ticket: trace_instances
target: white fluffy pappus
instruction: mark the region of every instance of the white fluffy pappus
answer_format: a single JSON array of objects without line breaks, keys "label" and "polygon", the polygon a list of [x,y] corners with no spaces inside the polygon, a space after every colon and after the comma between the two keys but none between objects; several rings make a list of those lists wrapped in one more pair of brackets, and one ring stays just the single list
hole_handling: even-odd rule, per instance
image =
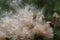
[{"label": "white fluffy pappus", "polygon": [[[46,24],[43,25],[42,23],[43,23],[42,18],[41,16],[38,16],[40,14],[41,15],[41,12],[39,12],[37,13],[37,18],[36,18],[36,21],[33,20],[33,16],[32,15],[33,15],[33,13],[32,10],[36,11],[34,9],[34,7],[32,7],[30,5],[25,6],[25,8],[22,9],[20,8],[19,8],[19,6],[17,5],[18,3],[16,0],[13,0],[13,3],[10,4],[13,4],[11,5],[13,8],[15,8],[15,9],[17,11],[16,14],[14,14],[12,15],[7,12],[6,12],[7,14],[4,14],[6,16],[1,18],[1,20],[0,20],[0,28],[1,30],[0,31],[2,31],[0,32],[1,34],[0,34],[1,35],[0,38],[2,38],[2,40],[5,39],[5,37],[12,38],[13,40],[17,40],[18,39],[18,40],[28,40],[33,37],[32,36],[34,36],[34,34],[41,35],[46,37],[52,37],[52,35],[51,34],[54,34],[52,33],[52,29],[50,28],[51,27]],[[30,8],[31,10],[28,9]],[[12,5],[13,5],[13,6]],[[9,14],[9,15],[8,14]],[[47,29],[47,30],[46,29]]]}]

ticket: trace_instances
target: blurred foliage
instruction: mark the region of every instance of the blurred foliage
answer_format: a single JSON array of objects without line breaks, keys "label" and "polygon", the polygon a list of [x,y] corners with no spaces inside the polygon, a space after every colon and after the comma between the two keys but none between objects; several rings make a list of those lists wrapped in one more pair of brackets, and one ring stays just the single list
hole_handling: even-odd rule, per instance
[{"label": "blurred foliage", "polygon": [[0,10],[4,11],[2,10],[8,11],[14,9],[8,4],[12,1],[10,0],[0,0]]},{"label": "blurred foliage", "polygon": [[15,11],[14,8],[13,8],[8,4],[12,1],[10,0],[0,0],[0,16],[1,16],[3,12],[8,11],[9,13],[10,10]]}]

